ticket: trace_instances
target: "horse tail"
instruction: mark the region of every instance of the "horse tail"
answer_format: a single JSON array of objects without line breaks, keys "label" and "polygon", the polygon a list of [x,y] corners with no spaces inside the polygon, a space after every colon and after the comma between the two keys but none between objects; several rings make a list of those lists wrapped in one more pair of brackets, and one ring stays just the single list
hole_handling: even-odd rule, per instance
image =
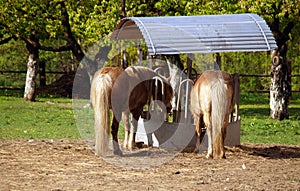
[{"label": "horse tail", "polygon": [[105,154],[107,152],[108,148],[109,141],[110,123],[110,105],[109,101],[112,88],[113,84],[112,82],[112,78],[107,74],[100,74],[93,79],[91,89],[91,98],[94,110],[94,115],[95,145],[95,151],[96,155],[100,156]]},{"label": "horse tail", "polygon": [[225,129],[222,128],[227,111],[227,104],[225,83],[223,78],[219,77],[213,84],[212,89],[212,109],[211,113],[212,127],[212,134],[213,154],[214,156],[218,156],[222,158],[225,157],[224,148],[224,140],[222,139],[226,138],[223,135]]}]

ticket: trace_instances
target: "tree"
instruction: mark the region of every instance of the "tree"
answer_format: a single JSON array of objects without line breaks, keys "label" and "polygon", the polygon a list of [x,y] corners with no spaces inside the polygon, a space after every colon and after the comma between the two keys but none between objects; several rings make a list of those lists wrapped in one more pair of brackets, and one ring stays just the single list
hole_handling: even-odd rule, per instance
[{"label": "tree", "polygon": [[[93,60],[86,56],[84,51],[91,45],[98,42],[102,38],[112,31],[117,22],[122,14],[126,14],[125,9],[125,0],[123,1],[124,5],[121,10],[119,1],[108,1],[86,0],[79,1],[75,0],[66,1],[58,0],[35,0],[31,1],[27,0],[17,0],[12,2],[10,1],[1,3],[0,13],[1,17],[0,19],[1,33],[5,34],[5,37],[10,38],[15,37],[21,39],[25,42],[29,52],[27,81],[24,96],[24,100],[34,101],[35,95],[34,95],[36,83],[35,81],[40,50],[56,52],[65,51],[71,51],[77,60],[85,65],[90,78],[97,69],[97,56]],[[49,42],[49,40],[63,42],[66,44],[58,47],[51,44],[47,46],[43,44],[45,41]],[[7,41],[3,37],[3,42]],[[101,52],[107,52],[105,49]]]},{"label": "tree", "polygon": [[[277,43],[278,49],[272,52],[272,58],[271,74],[270,95],[270,117],[273,119],[278,119],[280,120],[289,118],[288,106],[289,102],[289,97],[291,93],[291,88],[288,75],[287,57],[288,45],[288,41],[290,40],[292,31],[294,30],[299,31],[299,20],[300,16],[299,5],[299,0],[258,0],[252,1],[241,1],[241,7],[252,12],[254,12],[260,15],[265,18],[272,31],[274,36]],[[294,27],[298,25],[298,28]]]},{"label": "tree", "polygon": [[[49,38],[51,36],[51,32],[49,28],[50,23],[46,23],[46,17],[51,23],[50,15],[55,15],[54,9],[50,13],[48,8],[54,6],[50,2],[44,1],[2,1],[1,4],[0,14],[1,14],[0,22],[2,27],[2,31],[5,35],[13,37],[18,38],[24,41],[27,49],[29,53],[27,66],[26,85],[25,84],[24,99],[26,101],[35,101],[36,78],[38,69],[39,53],[39,49],[50,49],[53,47],[46,47],[41,45],[40,42],[41,39]],[[55,48],[56,51],[66,50],[70,47],[66,46]]]},{"label": "tree", "polygon": [[[85,15],[90,12],[94,6],[93,1],[68,1],[68,4],[63,1],[58,0],[46,1],[35,0],[25,1],[21,0],[19,1],[7,1],[1,2],[0,15],[1,37],[5,37],[0,43],[4,43],[13,38],[18,38],[22,40],[26,43],[26,47],[29,53],[27,66],[28,66],[26,78],[26,82],[24,96],[24,100],[29,101],[35,101],[36,80],[39,58],[39,51],[41,50],[57,52],[64,51],[71,51],[79,62],[84,57],[84,53],[79,43],[80,35],[80,27],[76,28],[78,26],[76,22],[80,17],[80,22],[84,22],[86,19]],[[59,39],[65,42],[65,45],[59,47],[42,45],[42,42],[47,39],[51,39],[56,42]],[[69,14],[73,16],[71,21]],[[74,31],[77,32],[76,37],[74,35]],[[83,14],[77,14],[78,12]]]}]

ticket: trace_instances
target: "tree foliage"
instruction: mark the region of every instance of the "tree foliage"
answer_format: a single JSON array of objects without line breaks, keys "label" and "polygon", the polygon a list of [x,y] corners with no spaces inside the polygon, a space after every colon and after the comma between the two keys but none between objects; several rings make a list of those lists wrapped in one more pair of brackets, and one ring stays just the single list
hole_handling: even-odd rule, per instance
[{"label": "tree foliage", "polygon": [[[94,43],[111,32],[116,24],[120,20],[121,10],[121,0],[115,1],[107,1],[85,0],[78,1],[74,0],[65,1],[57,0],[13,0],[7,1],[1,0],[0,15],[0,38],[3,39],[14,36],[18,37],[22,36],[29,37],[33,30],[38,30],[38,35],[39,39],[52,39],[53,42],[58,39],[65,40],[65,29],[62,22],[62,10],[63,12],[62,2],[64,2],[69,18],[72,33],[77,41],[84,47],[86,47]],[[126,8],[127,16],[158,16],[191,15],[217,14],[243,13],[248,12],[257,13],[266,19],[270,26],[274,31],[278,29],[285,33],[284,29],[288,23],[293,22],[294,28],[299,27],[299,0],[257,0],[239,0],[220,1],[198,0],[194,1],[180,0],[134,0],[126,2]],[[288,32],[284,38],[291,38]],[[291,34],[295,34],[297,30],[293,30]]]},{"label": "tree foliage", "polygon": [[[122,0],[113,1],[103,0],[99,1],[95,0],[70,0],[66,1],[58,0],[0,0],[0,44],[6,43],[12,39],[21,39],[35,46],[41,50],[54,51],[69,50],[72,43],[78,43],[77,48],[72,50],[73,55],[81,49],[83,52],[88,50],[88,47],[97,42],[111,32],[119,21],[122,16]],[[242,13],[250,12],[259,14],[266,20],[274,33],[278,42],[282,40],[290,46],[287,56],[291,59],[293,64],[300,61],[299,48],[299,33],[300,29],[299,14],[299,0],[234,0],[222,1],[200,0],[191,1],[183,0],[132,0],[126,1],[126,16],[166,16],[189,15],[221,14]],[[223,56],[223,62],[240,63],[233,66],[236,72],[251,72],[255,73],[266,72],[266,61],[263,66],[256,68],[255,63],[261,65],[260,60],[264,61],[268,59],[265,53],[259,56],[251,54],[228,54]],[[47,62],[60,62],[56,55],[59,53],[46,53],[42,51],[39,57],[47,59]],[[67,59],[71,58],[71,52],[61,53]],[[0,61],[0,67],[5,62],[10,64],[9,60],[4,61],[4,58],[10,56],[4,56]],[[67,12],[68,17],[69,31],[64,20]],[[34,43],[31,38],[33,34],[38,41]],[[228,68],[228,70],[232,70],[231,64],[225,65],[223,66]],[[254,83],[258,86],[265,86],[266,85]],[[71,33],[73,38],[69,38]],[[251,62],[250,69],[248,63]],[[2,53],[8,55],[11,53]],[[82,55],[77,58],[81,59]],[[67,60],[62,61],[68,63]],[[298,63],[294,68],[298,67]]]}]

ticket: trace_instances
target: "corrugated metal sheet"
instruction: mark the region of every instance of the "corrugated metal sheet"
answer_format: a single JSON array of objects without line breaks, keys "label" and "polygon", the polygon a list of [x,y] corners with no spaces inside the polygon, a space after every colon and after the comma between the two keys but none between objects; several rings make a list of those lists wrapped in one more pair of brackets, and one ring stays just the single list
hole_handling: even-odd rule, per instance
[{"label": "corrugated metal sheet", "polygon": [[113,40],[132,39],[139,39],[144,38],[150,55],[163,54],[199,53],[226,52],[240,52],[263,51],[273,50],[277,48],[275,40],[266,22],[259,16],[255,14],[229,14],[227,15],[186,16],[151,17],[132,17],[122,19],[115,29],[111,37]]}]

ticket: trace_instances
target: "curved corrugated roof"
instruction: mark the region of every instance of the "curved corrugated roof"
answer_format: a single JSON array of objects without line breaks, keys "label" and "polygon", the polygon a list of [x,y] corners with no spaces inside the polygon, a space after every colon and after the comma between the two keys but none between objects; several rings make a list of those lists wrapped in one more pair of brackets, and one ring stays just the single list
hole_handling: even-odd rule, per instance
[{"label": "curved corrugated roof", "polygon": [[113,40],[132,39],[144,39],[148,48],[149,55],[164,54],[199,53],[226,52],[234,52],[265,51],[272,50],[277,48],[275,40],[269,28],[264,19],[255,14],[229,14],[227,15],[216,15],[194,16],[178,16],[156,17],[131,17],[122,19],[115,29],[111,37]]}]

